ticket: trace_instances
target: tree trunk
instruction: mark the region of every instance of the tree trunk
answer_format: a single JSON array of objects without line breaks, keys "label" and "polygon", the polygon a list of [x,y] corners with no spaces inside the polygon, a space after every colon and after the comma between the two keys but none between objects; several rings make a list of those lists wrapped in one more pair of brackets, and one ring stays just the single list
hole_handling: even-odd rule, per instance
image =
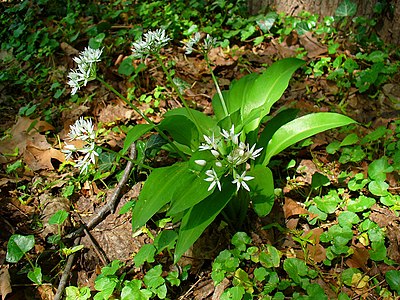
[{"label": "tree trunk", "polygon": [[[251,14],[264,13],[269,10],[272,10],[285,13],[286,15],[295,16],[299,15],[300,12],[307,11],[314,14],[318,14],[321,18],[325,16],[333,16],[338,6],[343,0],[247,0],[248,2],[249,11]],[[383,13],[379,20],[379,26],[377,26],[378,33],[384,41],[395,44],[400,44],[400,0],[389,0],[388,3],[391,8],[387,12]],[[370,19],[374,13],[373,8],[379,0],[372,0],[368,1],[362,0],[353,0],[357,5],[357,16],[362,16]]]}]

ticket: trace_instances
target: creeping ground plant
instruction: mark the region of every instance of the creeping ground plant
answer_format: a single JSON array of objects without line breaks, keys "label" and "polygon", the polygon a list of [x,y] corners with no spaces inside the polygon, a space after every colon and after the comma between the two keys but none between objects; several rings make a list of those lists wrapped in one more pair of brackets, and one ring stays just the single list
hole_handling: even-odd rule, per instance
[{"label": "creeping ground plant", "polygon": [[[175,222],[181,222],[175,252],[175,263],[183,254],[200,236],[220,213],[234,227],[239,227],[247,215],[247,209],[251,206],[259,216],[265,216],[271,211],[274,201],[274,183],[272,173],[268,166],[271,158],[290,146],[317,133],[333,128],[354,123],[352,119],[336,113],[315,113],[296,118],[297,111],[292,109],[283,110],[274,117],[269,116],[272,105],[279,100],[288,85],[293,73],[305,63],[301,59],[289,58],[278,61],[273,64],[261,74],[250,74],[232,83],[229,90],[221,91],[216,84],[217,93],[212,100],[214,116],[208,116],[189,107],[164,64],[159,50],[170,40],[164,30],[148,31],[143,38],[133,44],[133,57],[141,59],[151,56],[158,61],[170,84],[178,95],[183,107],[168,111],[159,124],[154,124],[146,117],[149,124],[136,125],[127,135],[122,155],[126,152],[130,145],[144,134],[154,130],[167,142],[164,146],[171,154],[179,154],[179,160],[172,165],[153,169],[147,179],[133,209],[132,225],[134,230],[138,229],[163,208]],[[187,55],[197,49],[208,63],[208,52],[217,42],[209,35],[200,43],[202,38],[200,34],[196,34],[186,45]],[[112,88],[102,79],[97,77],[104,85],[137,110],[126,98]],[[86,83],[86,78],[80,81],[70,83],[74,91]],[[209,69],[215,83],[217,82],[211,68]]]}]

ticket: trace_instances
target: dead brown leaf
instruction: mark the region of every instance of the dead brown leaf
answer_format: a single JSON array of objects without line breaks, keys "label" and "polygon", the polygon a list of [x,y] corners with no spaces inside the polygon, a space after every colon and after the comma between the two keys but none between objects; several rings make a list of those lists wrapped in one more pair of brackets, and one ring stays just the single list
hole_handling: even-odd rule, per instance
[{"label": "dead brown leaf", "polygon": [[24,157],[24,161],[32,171],[36,171],[42,169],[53,169],[51,162],[52,157],[60,161],[64,161],[64,156],[60,151],[53,148],[48,142],[45,136],[39,133],[41,132],[50,130],[54,130],[54,127],[46,122],[38,120],[39,119],[33,120],[25,117],[21,117],[14,126],[11,131],[11,137],[8,139],[0,142],[0,153],[4,154],[0,162],[5,163],[9,162],[15,159],[15,155],[9,155],[15,152],[15,149],[18,149],[18,155],[22,155]]},{"label": "dead brown leaf", "polygon": [[110,104],[100,110],[98,117],[98,121],[104,123],[109,123],[119,121],[126,122],[124,121],[130,120],[133,114],[133,110],[131,109],[126,108],[122,103],[118,103],[115,105]]},{"label": "dead brown leaf", "polygon": [[327,47],[322,45],[314,36],[313,38],[312,32],[306,32],[306,33],[300,36],[299,41],[300,43],[304,48],[307,52],[308,59],[309,58],[314,58],[323,54],[327,53]]},{"label": "dead brown leaf", "polygon": [[0,270],[0,295],[2,296],[2,300],[4,300],[8,294],[10,294],[12,291],[10,275],[7,266],[2,266]]},{"label": "dead brown leaf", "polygon": [[230,66],[234,64],[237,61],[238,57],[237,55],[233,56],[232,56],[225,52],[224,51],[222,47],[218,47],[216,48],[212,48],[209,53],[209,58],[212,63],[216,66]]},{"label": "dead brown leaf", "polygon": [[355,245],[357,246],[351,248],[355,251],[354,252],[352,256],[346,260],[346,263],[349,267],[354,268],[359,268],[365,270],[363,271],[367,271],[368,269],[367,263],[370,256],[368,250],[362,245]]},{"label": "dead brown leaf", "polygon": [[293,200],[287,197],[285,197],[285,202],[283,206],[283,208],[284,214],[286,219],[290,218],[291,216],[304,214],[308,214],[308,210],[307,210],[299,204]]}]

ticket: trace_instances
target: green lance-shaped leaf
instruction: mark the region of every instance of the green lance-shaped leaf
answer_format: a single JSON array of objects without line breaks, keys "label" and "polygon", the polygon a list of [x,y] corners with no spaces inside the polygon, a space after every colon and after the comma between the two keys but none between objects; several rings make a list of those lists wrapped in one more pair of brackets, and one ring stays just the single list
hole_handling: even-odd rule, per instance
[{"label": "green lance-shaped leaf", "polygon": [[247,125],[245,132],[250,132],[257,128],[260,120],[265,116],[269,114],[271,108],[275,102],[279,100],[286,89],[293,74],[298,68],[305,64],[303,60],[292,58],[288,58],[276,62],[269,67],[266,71],[255,80],[253,85],[248,89],[248,93],[245,94],[243,101],[241,104],[241,109],[243,124],[247,124],[247,122],[253,120],[254,116],[258,116],[256,127],[252,128]]},{"label": "green lance-shaped leaf", "polygon": [[133,209],[132,216],[132,228],[136,229],[143,225],[166,204],[172,201],[173,207],[176,206],[172,212],[175,213],[185,209],[186,205],[192,206],[199,202],[208,196],[213,191],[207,191],[208,187],[208,183],[206,182],[190,169],[188,161],[181,163],[177,163],[171,166],[153,170],[146,181],[143,188]]},{"label": "green lance-shaped leaf", "polygon": [[209,196],[205,199],[188,210],[183,217],[174,256],[175,263],[179,260],[182,255],[190,248],[201,235],[208,226],[209,226],[230,200],[236,189],[234,185],[227,179],[223,178],[221,181],[222,187],[222,193],[217,189],[215,189],[214,193]]},{"label": "green lance-shaped leaf", "polygon": [[261,165],[255,165],[255,167],[246,174],[255,178],[247,182],[250,188],[250,192],[252,204],[255,212],[260,216],[265,216],[270,213],[274,204],[275,197],[274,194],[274,187],[273,176],[271,171],[268,167]]},{"label": "green lance-shaped leaf", "polygon": [[26,253],[31,250],[34,246],[35,242],[34,236],[33,235],[25,236],[17,234],[13,234],[10,238],[8,242],[7,247],[6,261],[12,263],[17,263],[24,255]]},{"label": "green lance-shaped leaf", "polygon": [[135,126],[128,132],[124,142],[124,147],[122,151],[122,155],[125,154],[131,145],[133,143],[138,140],[141,136],[145,134],[151,130],[155,127],[153,124],[140,124]]},{"label": "green lance-shaped leaf", "polygon": [[[229,90],[222,93],[228,110],[228,114],[231,115],[237,111],[241,111],[242,123],[246,125],[246,133],[252,131],[257,128],[260,120],[269,113],[273,104],[278,101],[287,87],[290,79],[295,70],[304,64],[304,61],[294,58],[287,58],[274,63],[261,75],[253,73],[243,77],[239,80],[233,82]],[[212,103],[215,115],[218,121],[224,120],[227,116],[223,110],[220,97],[217,93],[213,98]],[[246,124],[250,122],[252,124]]]},{"label": "green lance-shaped leaf", "polygon": [[266,148],[266,155],[263,162],[263,165],[267,165],[270,161],[271,157],[279,153],[288,147],[304,139],[321,132],[337,127],[348,125],[355,122],[354,120],[346,116],[334,113],[330,113],[313,113],[296,119],[280,127],[273,135]]}]

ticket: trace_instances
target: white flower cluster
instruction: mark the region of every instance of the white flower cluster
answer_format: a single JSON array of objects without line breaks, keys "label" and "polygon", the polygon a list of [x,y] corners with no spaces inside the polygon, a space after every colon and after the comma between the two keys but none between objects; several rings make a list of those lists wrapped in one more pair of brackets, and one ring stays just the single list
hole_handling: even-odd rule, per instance
[{"label": "white flower cluster", "polygon": [[[185,54],[191,54],[194,50],[194,46],[199,44],[200,40],[201,40],[201,36],[199,32],[196,32],[193,37],[190,38],[189,41],[184,43],[186,49]],[[200,45],[199,47],[201,51],[208,51],[212,48],[216,46],[217,42],[216,38],[214,38],[208,34],[207,35],[203,41],[203,45]]]},{"label": "white flower cluster", "polygon": [[82,51],[78,57],[74,57],[73,59],[77,64],[78,68],[69,72],[68,77],[69,79],[68,83],[72,88],[71,94],[74,95],[81,86],[86,86],[88,82],[96,78],[96,62],[99,62],[103,49],[93,49],[89,47]]},{"label": "white flower cluster", "polygon": [[[215,166],[227,170],[232,173],[234,180],[231,182],[237,186],[237,191],[242,187],[248,191],[250,191],[250,189],[246,182],[255,178],[251,176],[246,176],[246,170],[240,173],[238,169],[243,169],[243,167],[249,159],[253,160],[259,156],[263,148],[255,149],[255,144],[251,147],[247,144],[240,142],[240,138],[241,132],[235,134],[235,129],[233,124],[229,131],[222,129],[221,133],[222,139],[216,139],[214,134],[211,136],[204,135],[205,143],[202,143],[199,147],[199,151],[210,151],[215,158]],[[208,177],[204,180],[210,182],[209,190],[213,189],[216,185],[221,192],[221,184],[216,170],[213,168],[204,172]],[[204,160],[195,160],[196,164],[204,166],[208,163]]]},{"label": "white flower cluster", "polygon": [[78,158],[74,160],[76,164],[75,166],[81,170],[80,173],[86,173],[90,165],[94,165],[96,162],[96,157],[98,154],[95,150],[95,141],[96,133],[91,119],[86,120],[82,117],[70,126],[70,131],[68,135],[70,141],[75,140],[81,140],[85,142],[84,148],[78,148],[74,145],[65,143],[65,147],[62,151],[66,156],[66,160],[68,160],[73,156]]},{"label": "white flower cluster", "polygon": [[154,31],[149,31],[145,33],[143,38],[141,38],[137,41],[132,44],[132,51],[134,57],[140,59],[145,57],[153,53],[159,52],[162,47],[166,46],[169,41],[170,41],[170,37],[166,33],[164,29],[158,29]]}]

